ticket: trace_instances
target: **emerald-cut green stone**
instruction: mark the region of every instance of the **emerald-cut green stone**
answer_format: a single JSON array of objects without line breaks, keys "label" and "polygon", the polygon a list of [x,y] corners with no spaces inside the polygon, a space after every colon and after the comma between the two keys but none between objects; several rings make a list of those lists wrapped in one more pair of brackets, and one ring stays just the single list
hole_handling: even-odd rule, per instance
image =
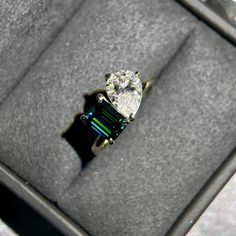
[{"label": "emerald-cut green stone", "polygon": [[98,102],[92,106],[89,107],[84,115],[85,118],[84,121],[85,122],[100,135],[107,139],[111,139],[114,140],[117,138],[127,125],[127,119],[122,115],[108,102],[104,99],[100,103]]}]

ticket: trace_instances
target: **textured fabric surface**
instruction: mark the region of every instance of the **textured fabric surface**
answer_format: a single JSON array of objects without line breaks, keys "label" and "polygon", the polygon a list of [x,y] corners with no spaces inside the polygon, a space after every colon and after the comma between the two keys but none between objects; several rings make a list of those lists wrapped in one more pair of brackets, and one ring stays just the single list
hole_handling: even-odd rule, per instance
[{"label": "textured fabric surface", "polygon": [[67,20],[73,13],[79,5],[82,0],[69,0],[65,1],[61,0],[1,0],[0,3],[0,62],[0,102],[4,99],[11,90],[12,87],[18,82],[29,67],[42,51],[46,48],[48,44],[55,36],[64,25]]},{"label": "textured fabric surface", "polygon": [[79,171],[80,161],[74,154],[72,149],[61,137],[62,132],[67,128],[73,120],[76,113],[82,110],[84,100],[82,94],[104,86],[104,73],[113,71],[124,67],[133,70],[144,70],[146,65],[156,64],[155,70],[157,74],[164,67],[193,27],[193,20],[177,5],[168,1],[164,3],[153,0],[147,4],[142,1],[103,1],[99,4],[95,1],[89,1],[84,3],[82,8],[53,44],[44,54],[32,69],[0,108],[0,157],[2,162],[9,166],[48,197],[56,199]]},{"label": "textured fabric surface", "polygon": [[[21,82],[0,106],[0,160],[48,197],[58,202],[61,208],[93,235],[163,235],[179,214],[215,169],[234,147],[236,143],[236,132],[235,63],[236,53],[234,48],[214,33],[201,25],[176,3],[172,1],[151,0],[147,1],[136,0],[128,1],[102,0],[98,1],[92,0],[86,2],[53,43],[43,54]],[[83,101],[82,94],[104,86],[103,74],[125,68],[132,70],[139,70],[144,74],[159,74],[164,71],[150,95],[145,101],[135,121],[121,136],[113,146],[108,149],[98,158],[94,159],[86,169],[80,173],[80,160],[72,149],[61,137],[64,130],[69,127],[77,112],[82,111]]]},{"label": "textured fabric surface", "polygon": [[88,168],[81,173],[62,198],[59,205],[93,235],[149,235],[163,235],[208,178],[227,156],[236,145],[236,86],[235,69],[236,49],[225,42],[214,32],[200,25],[191,35],[187,42],[165,70],[149,97],[145,101],[136,120],[112,147],[108,148],[99,158],[94,159]]},{"label": "textured fabric surface", "polygon": [[235,236],[236,232],[236,177],[236,173],[235,173],[213,200],[207,209],[203,213],[198,220],[193,226],[186,236],[207,236],[216,235]]}]

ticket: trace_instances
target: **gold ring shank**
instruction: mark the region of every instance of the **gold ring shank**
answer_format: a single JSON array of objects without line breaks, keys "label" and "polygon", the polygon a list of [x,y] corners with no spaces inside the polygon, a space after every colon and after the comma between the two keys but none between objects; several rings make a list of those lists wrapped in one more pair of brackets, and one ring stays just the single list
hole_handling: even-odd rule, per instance
[{"label": "gold ring shank", "polygon": [[109,141],[108,140],[103,138],[102,136],[98,135],[97,139],[96,139],[91,148],[91,149],[95,156],[97,156],[109,143]]}]

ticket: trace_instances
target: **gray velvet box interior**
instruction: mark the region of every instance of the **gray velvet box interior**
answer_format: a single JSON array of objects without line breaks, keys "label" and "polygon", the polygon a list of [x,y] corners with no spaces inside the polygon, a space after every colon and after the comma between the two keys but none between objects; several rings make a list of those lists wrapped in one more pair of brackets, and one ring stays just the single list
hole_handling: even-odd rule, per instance
[{"label": "gray velvet box interior", "polygon": [[[83,171],[63,197],[59,204],[64,210],[70,209],[69,213],[76,219],[93,235],[163,235],[185,207],[191,200],[213,172],[229,154],[235,146],[236,140],[236,95],[235,90],[236,84],[234,63],[236,51],[232,52],[232,47],[228,45],[221,46],[223,40],[213,32],[201,26],[196,27],[187,42],[163,73],[152,93],[145,101],[136,121],[122,136],[115,145],[110,148],[98,158],[93,161],[87,169]],[[73,207],[69,206],[73,201]]]},{"label": "gray velvet box interior", "polygon": [[[173,1],[161,1],[151,0],[146,2],[138,0],[127,1],[101,0],[99,4],[95,1],[86,1],[55,40],[40,57],[35,64],[0,107],[0,160],[12,169],[47,197],[57,202],[64,211],[93,235],[163,235],[209,177],[236,145],[236,88],[235,69],[236,49],[210,29],[203,25]],[[70,146],[61,138],[61,134],[68,128],[77,112],[81,111],[84,103],[82,94],[104,86],[103,74],[122,68],[140,71],[144,74],[159,77],[156,86],[144,101],[136,120],[122,135],[115,145],[109,148],[99,157],[93,160],[86,169],[80,172],[80,160]],[[10,70],[2,64],[1,70]]]},{"label": "gray velvet box interior", "polygon": [[12,88],[19,82],[34,62],[50,43],[53,39],[63,27],[67,21],[73,14],[79,6],[79,5],[82,0],[68,0],[64,1],[60,0],[32,0],[16,1],[2,0],[0,3],[0,19],[1,17],[0,26],[0,66],[0,102],[10,93]]},{"label": "gray velvet box interior", "polygon": [[[126,67],[132,70],[139,68],[143,70],[155,61],[155,70],[157,74],[162,70],[194,27],[194,21],[188,15],[182,16],[183,10],[168,2],[164,4],[156,4],[156,1],[151,1],[148,5],[141,1],[124,2],[121,10],[117,1],[100,1],[100,4],[87,1],[59,36],[8,98],[1,107],[0,118],[0,132],[6,134],[0,138],[0,144],[1,160],[29,181],[47,196],[54,200],[58,198],[58,194],[80,170],[80,159],[73,153],[73,149],[61,138],[61,133],[68,128],[76,113],[83,110],[83,93],[105,86],[103,76],[106,71],[111,72],[117,69]],[[165,8],[166,14],[161,14]],[[112,16],[106,12],[113,12]],[[145,13],[148,17],[143,17]],[[172,16],[171,20],[168,15]]]}]

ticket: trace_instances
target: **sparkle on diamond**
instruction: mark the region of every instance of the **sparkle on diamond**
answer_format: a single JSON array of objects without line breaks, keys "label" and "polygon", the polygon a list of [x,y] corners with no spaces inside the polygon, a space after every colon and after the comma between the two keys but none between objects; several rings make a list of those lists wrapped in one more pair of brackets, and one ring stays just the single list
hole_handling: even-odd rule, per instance
[{"label": "sparkle on diamond", "polygon": [[126,117],[128,118],[132,112],[133,116],[134,115],[136,114],[139,108],[141,102],[142,96],[142,83],[139,77],[139,75],[131,71],[127,70],[121,70],[121,71],[111,74],[106,83],[106,88],[107,94],[114,107],[122,114]]}]

